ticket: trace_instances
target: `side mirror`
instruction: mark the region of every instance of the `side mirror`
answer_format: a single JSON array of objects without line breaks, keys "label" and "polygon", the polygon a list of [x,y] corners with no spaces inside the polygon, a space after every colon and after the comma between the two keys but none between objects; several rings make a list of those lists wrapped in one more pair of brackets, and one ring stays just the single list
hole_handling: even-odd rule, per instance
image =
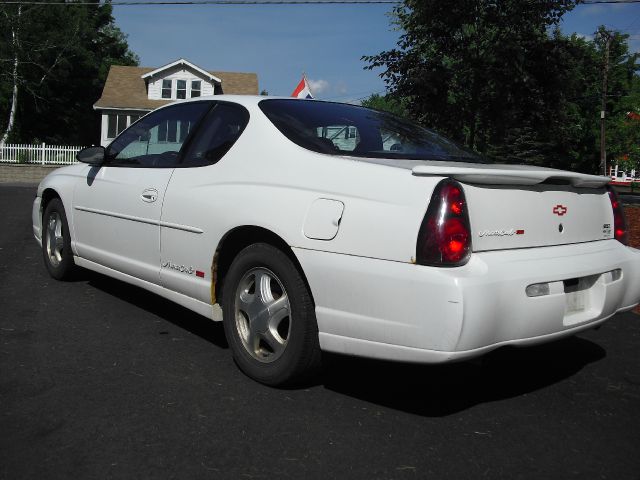
[{"label": "side mirror", "polygon": [[104,161],[105,157],[105,148],[101,146],[94,146],[90,147],[86,147],[77,153],[76,158],[79,162],[86,163],[92,165],[97,166],[101,165]]}]

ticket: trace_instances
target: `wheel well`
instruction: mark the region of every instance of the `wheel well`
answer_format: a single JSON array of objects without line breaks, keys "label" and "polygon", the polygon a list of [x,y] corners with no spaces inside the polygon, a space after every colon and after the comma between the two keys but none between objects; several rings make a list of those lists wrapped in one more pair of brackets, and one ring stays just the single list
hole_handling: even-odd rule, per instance
[{"label": "wheel well", "polygon": [[212,301],[216,301],[221,304],[222,296],[222,290],[226,275],[233,261],[240,251],[252,244],[259,243],[265,243],[276,247],[288,256],[294,264],[302,276],[312,298],[313,296],[304,272],[297,258],[290,247],[281,237],[267,229],[255,226],[245,226],[235,228],[229,232],[222,238],[214,255],[212,270],[213,277],[212,294]]},{"label": "wheel well", "polygon": [[43,190],[42,197],[42,199],[40,209],[40,216],[42,217],[43,213],[47,206],[49,202],[55,198],[61,199],[60,198],[60,197],[56,191],[50,188]]}]

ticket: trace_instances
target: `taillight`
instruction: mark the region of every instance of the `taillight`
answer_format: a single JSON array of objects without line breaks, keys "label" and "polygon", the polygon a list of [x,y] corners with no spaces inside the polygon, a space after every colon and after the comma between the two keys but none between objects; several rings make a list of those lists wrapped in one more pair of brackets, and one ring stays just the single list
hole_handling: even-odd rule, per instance
[{"label": "taillight", "polygon": [[622,244],[627,245],[628,241],[628,232],[625,218],[622,206],[614,190],[609,185],[607,188],[613,211],[614,221],[614,238],[622,243]]},{"label": "taillight", "polygon": [[459,182],[447,179],[440,182],[435,189],[418,234],[416,253],[416,262],[421,265],[448,267],[460,266],[466,264],[471,254],[471,233],[467,208],[464,192]]}]

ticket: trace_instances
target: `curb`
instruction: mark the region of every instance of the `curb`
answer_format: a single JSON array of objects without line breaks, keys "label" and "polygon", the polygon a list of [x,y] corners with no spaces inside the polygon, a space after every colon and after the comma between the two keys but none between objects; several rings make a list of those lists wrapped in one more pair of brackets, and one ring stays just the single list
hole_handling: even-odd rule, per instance
[{"label": "curb", "polygon": [[52,171],[63,166],[64,165],[44,165],[46,166],[31,164],[0,164],[0,184],[19,184],[23,183],[29,185],[37,184],[47,175]]}]

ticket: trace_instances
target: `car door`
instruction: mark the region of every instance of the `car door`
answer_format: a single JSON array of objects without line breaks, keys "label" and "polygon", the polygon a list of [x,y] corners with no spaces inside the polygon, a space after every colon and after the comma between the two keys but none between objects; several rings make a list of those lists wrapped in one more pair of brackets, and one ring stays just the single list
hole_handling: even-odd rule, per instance
[{"label": "car door", "polygon": [[168,188],[163,207],[161,227],[161,284],[167,288],[205,302],[211,301],[212,263],[214,251],[224,231],[219,219],[222,212],[227,213],[235,207],[225,201],[224,193],[229,187],[229,169],[233,170],[238,168],[220,161],[233,146],[243,132],[249,120],[249,113],[243,106],[229,102],[218,101],[203,120],[197,131],[181,156],[181,163],[175,170]]},{"label": "car door", "polygon": [[160,266],[160,221],[165,191],[178,160],[180,150],[196,124],[211,106],[210,102],[201,101],[168,106],[149,114],[127,129],[106,149],[104,165],[88,168],[86,177],[75,186],[73,217],[76,247],[79,256],[102,265],[147,281],[158,283]]}]

